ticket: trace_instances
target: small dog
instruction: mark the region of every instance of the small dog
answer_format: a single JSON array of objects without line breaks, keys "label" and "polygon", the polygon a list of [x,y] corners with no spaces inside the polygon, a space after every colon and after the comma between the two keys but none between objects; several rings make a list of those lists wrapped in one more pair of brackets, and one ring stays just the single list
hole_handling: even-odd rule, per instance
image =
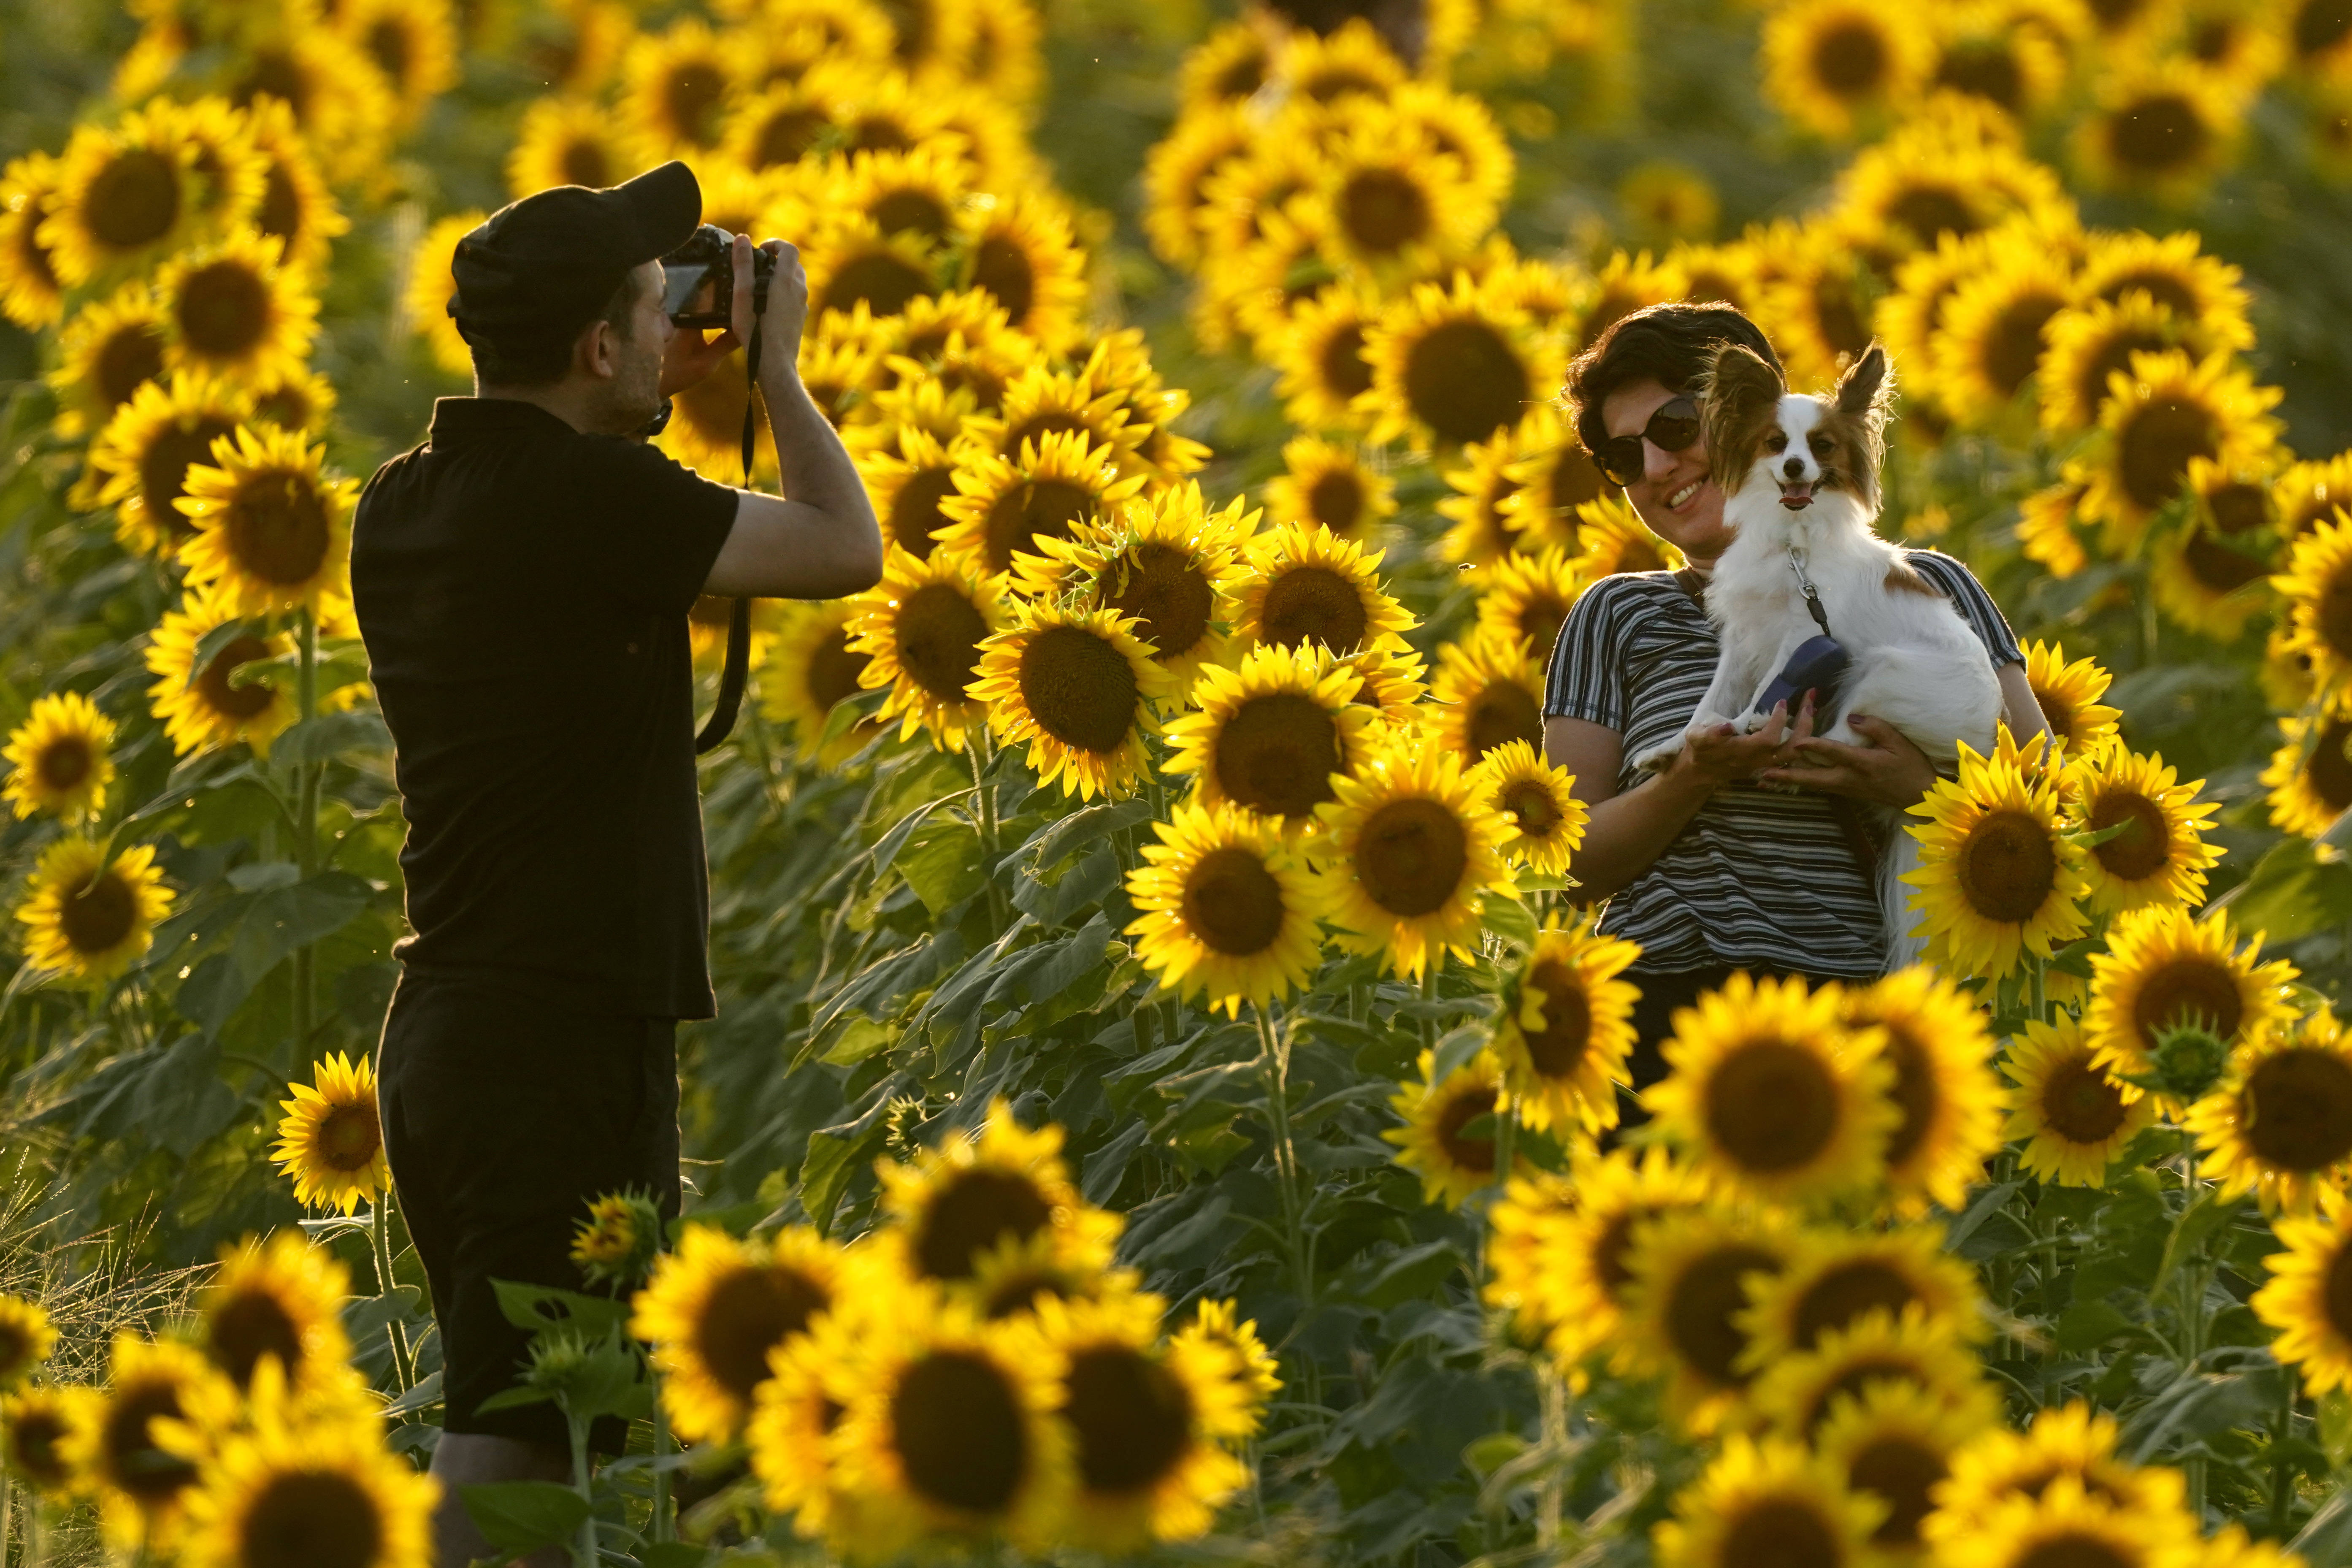
[{"label": "small dog", "polygon": [[[1688,737],[1731,724],[1745,733],[1767,723],[1771,704],[1762,700],[1802,647],[1825,634],[1813,605],[1849,660],[1833,690],[1817,694],[1816,713],[1838,715],[1824,739],[1861,744],[1845,715],[1862,711],[1889,722],[1935,760],[1949,759],[1960,740],[1989,752],[2002,708],[2002,696],[1981,643],[1954,605],[1910,567],[1904,552],[1874,533],[1893,379],[1887,355],[1874,342],[1825,398],[1790,394],[1779,372],[1748,349],[1733,343],[1718,348],[1700,385],[1700,417],[1714,479],[1727,497],[1723,517],[1736,537],[1714,567],[1706,605],[1721,639],[1719,666],[1685,734],[1635,760],[1640,767],[1663,769]],[[1909,836],[1897,833],[1882,866],[1881,894],[1890,932],[1908,930],[1907,890],[1895,878],[1916,862]],[[1909,946],[1900,935],[1889,945],[1903,959]],[[1789,699],[1792,721],[1804,693]]]}]

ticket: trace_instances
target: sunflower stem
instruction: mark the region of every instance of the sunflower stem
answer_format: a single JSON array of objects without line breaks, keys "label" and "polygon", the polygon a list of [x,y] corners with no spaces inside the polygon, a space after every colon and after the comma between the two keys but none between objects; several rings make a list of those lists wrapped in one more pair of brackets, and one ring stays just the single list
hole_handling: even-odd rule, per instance
[{"label": "sunflower stem", "polygon": [[2273,1537],[2284,1538],[2286,1534],[2295,1468],[2284,1450],[2293,1438],[2297,1399],[2297,1373],[2287,1366],[2279,1367],[2282,1392],[2273,1435],[2273,1456],[2269,1527]]},{"label": "sunflower stem", "polygon": [[2037,1024],[2047,1024],[2048,1013],[2046,992],[2046,959],[2039,955],[2028,953],[2029,998],[2032,1020]]},{"label": "sunflower stem", "polygon": [[995,755],[991,737],[983,724],[969,733],[965,748],[972,776],[992,926],[1000,933],[1010,919],[1004,895],[997,879],[999,826],[994,787],[984,780]]},{"label": "sunflower stem", "polygon": [[[652,1480],[652,1539],[656,1543],[667,1543],[675,1540],[675,1529],[670,1509],[670,1477],[667,1468],[656,1468]],[[654,1434],[654,1450],[657,1461],[667,1458],[674,1450],[674,1442],[664,1405],[657,1395],[653,1401],[652,1416]]]},{"label": "sunflower stem", "polygon": [[1559,1467],[1559,1451],[1565,1447],[1568,1436],[1565,1385],[1541,1355],[1535,1364],[1539,1398],[1541,1443],[1553,1453],[1553,1465],[1546,1475],[1538,1495],[1537,1525],[1539,1553],[1549,1562],[1557,1552],[1564,1502],[1564,1478]]},{"label": "sunflower stem", "polygon": [[[380,1298],[389,1296],[394,1286],[387,1200],[381,1196],[371,1201],[370,1235]],[[397,1394],[404,1394],[415,1384],[401,1323],[387,1317],[386,1334],[392,1356]]]},{"label": "sunflower stem", "polygon": [[[296,763],[297,805],[295,821],[297,858],[300,874],[306,880],[317,872],[317,821],[321,764],[306,759]],[[314,1026],[314,952],[307,942],[296,949],[292,956],[292,1014],[298,1068],[309,1060]],[[307,606],[299,613],[299,670],[297,698],[299,721],[306,724],[316,716],[318,706],[318,640],[316,617]]]},{"label": "sunflower stem", "polygon": [[574,1486],[582,1497],[591,1504],[591,1511],[581,1522],[578,1542],[573,1552],[577,1568],[598,1568],[597,1535],[593,1510],[593,1499],[587,1452],[589,1420],[566,1409],[572,1454]]},{"label": "sunflower stem", "polygon": [[[1433,1001],[1436,996],[1439,969],[1443,963],[1443,955],[1433,956],[1423,968],[1420,983],[1420,993],[1423,1002]],[[1433,1009],[1424,1008],[1423,1016],[1417,1020],[1422,1045],[1424,1049],[1433,1048],[1436,1036],[1435,1019]]]},{"label": "sunflower stem", "polygon": [[1312,1298],[1312,1279],[1306,1258],[1300,1194],[1297,1175],[1297,1157],[1290,1127],[1286,1080],[1289,1052],[1286,1037],[1274,1027],[1265,1009],[1253,1003],[1252,1010],[1261,1040],[1261,1067],[1265,1080],[1272,1150],[1276,1166],[1277,1184],[1283,1212],[1285,1241],[1295,1287],[1303,1304]]}]

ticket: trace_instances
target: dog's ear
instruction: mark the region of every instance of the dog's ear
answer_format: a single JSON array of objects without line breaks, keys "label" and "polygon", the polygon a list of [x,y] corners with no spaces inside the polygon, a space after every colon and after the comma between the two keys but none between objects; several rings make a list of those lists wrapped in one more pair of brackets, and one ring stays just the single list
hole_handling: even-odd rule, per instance
[{"label": "dog's ear", "polygon": [[1772,409],[1786,392],[1786,384],[1778,370],[1743,344],[1725,343],[1716,349],[1694,388],[1699,399],[1703,439],[1706,442],[1713,476],[1727,495],[1743,484]]},{"label": "dog's ear", "polygon": [[1834,401],[1841,413],[1876,425],[1883,424],[1889,414],[1895,388],[1891,363],[1882,345],[1874,340],[1838,383]]}]

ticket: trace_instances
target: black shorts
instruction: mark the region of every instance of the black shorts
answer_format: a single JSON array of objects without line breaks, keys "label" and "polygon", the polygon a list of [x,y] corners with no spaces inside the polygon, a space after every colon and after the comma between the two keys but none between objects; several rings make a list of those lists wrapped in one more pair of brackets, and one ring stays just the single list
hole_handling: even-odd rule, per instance
[{"label": "black shorts", "polygon": [[[579,1290],[588,1288],[568,1254],[592,1199],[632,1187],[649,1192],[666,1217],[676,1217],[680,1199],[676,1021],[571,1009],[488,979],[408,973],[399,981],[383,1029],[379,1096],[386,1150],[402,1210],[427,1278],[443,1348],[445,1431],[504,1436],[566,1447],[567,1425],[551,1404],[478,1414],[479,1402],[513,1385],[527,1359],[529,1335],[503,1318],[491,1284],[496,1279]],[[608,1418],[593,1434],[599,1451],[619,1452],[626,1425]]]},{"label": "black shorts", "polygon": [[[1647,1122],[1651,1115],[1638,1101],[1639,1093],[1665,1078],[1668,1069],[1663,1056],[1663,1045],[1674,1037],[1674,1013],[1695,1005],[1703,993],[1720,989],[1740,967],[1757,979],[1801,977],[1812,988],[1838,980],[1853,984],[1851,977],[1820,975],[1765,968],[1717,964],[1696,970],[1670,973],[1651,973],[1631,968],[1622,977],[1638,987],[1641,994],[1631,1015],[1637,1038],[1627,1061],[1632,1089],[1619,1088],[1620,1132]],[[1615,1144],[1614,1133],[1602,1139],[1604,1148]]]}]

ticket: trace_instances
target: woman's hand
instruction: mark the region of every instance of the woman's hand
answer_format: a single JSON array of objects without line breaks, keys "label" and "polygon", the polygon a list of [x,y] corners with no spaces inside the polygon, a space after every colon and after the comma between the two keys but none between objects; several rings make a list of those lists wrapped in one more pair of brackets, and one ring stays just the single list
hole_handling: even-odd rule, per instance
[{"label": "woman's hand", "polygon": [[1808,691],[1793,721],[1785,701],[1778,704],[1762,727],[1742,735],[1730,723],[1688,738],[1674,770],[1685,770],[1710,787],[1742,779],[1769,776],[1766,771],[1793,761],[1793,748],[1811,739],[1813,717],[1812,693]]},{"label": "woman's hand", "polygon": [[1789,784],[1843,795],[1901,809],[1917,803],[1938,781],[1927,754],[1888,722],[1857,713],[1847,718],[1850,727],[1868,743],[1853,746],[1816,738],[1792,739],[1789,749],[1796,754],[1790,762],[1759,773],[1759,782]]}]

